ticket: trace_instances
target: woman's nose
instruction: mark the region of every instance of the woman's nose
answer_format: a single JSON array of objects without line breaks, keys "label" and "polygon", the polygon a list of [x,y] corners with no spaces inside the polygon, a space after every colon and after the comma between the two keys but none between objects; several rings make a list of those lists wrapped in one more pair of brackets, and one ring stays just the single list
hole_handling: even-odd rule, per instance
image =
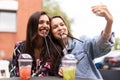
[{"label": "woman's nose", "polygon": [[48,26],[47,22],[44,22],[43,26],[46,27]]},{"label": "woman's nose", "polygon": [[59,30],[61,30],[63,28],[60,26],[58,26]]}]

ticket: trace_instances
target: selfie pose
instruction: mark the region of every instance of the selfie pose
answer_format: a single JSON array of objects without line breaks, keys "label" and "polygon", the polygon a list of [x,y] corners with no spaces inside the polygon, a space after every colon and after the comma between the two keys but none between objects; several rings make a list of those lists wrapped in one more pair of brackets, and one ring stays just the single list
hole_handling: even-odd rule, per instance
[{"label": "selfie pose", "polygon": [[[70,32],[70,31],[64,20],[61,16],[53,16],[51,19],[51,25],[52,37],[53,41],[60,45],[63,49],[64,55],[69,54],[73,54],[77,60],[76,73],[75,77],[76,76],[83,78],[89,78],[98,79],[102,79],[102,77],[100,73],[97,69],[95,65],[94,64],[93,59],[104,55],[111,51],[111,49],[113,45],[113,36],[114,38],[112,31],[111,33],[112,28],[113,18],[111,14],[108,10],[106,6],[104,5],[99,5],[97,6],[93,6],[92,8],[92,12],[100,17],[101,17],[105,18],[106,22],[106,25],[104,29],[102,30],[101,31],[99,36],[97,37],[92,38],[92,39],[85,36],[82,36],[78,39],[74,38]],[[60,76],[63,76],[63,73],[61,65],[60,64],[59,72],[58,72]],[[90,27],[92,26],[87,26]]]}]

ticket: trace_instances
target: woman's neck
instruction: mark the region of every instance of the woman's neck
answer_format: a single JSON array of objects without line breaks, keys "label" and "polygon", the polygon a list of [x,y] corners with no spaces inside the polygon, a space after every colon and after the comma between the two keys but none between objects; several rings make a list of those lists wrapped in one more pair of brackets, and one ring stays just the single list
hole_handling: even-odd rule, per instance
[{"label": "woman's neck", "polygon": [[36,43],[35,48],[38,48],[39,49],[43,47],[44,42],[44,38],[42,37],[38,37],[36,40],[35,45]]},{"label": "woman's neck", "polygon": [[63,48],[68,44],[68,38],[64,38],[60,40],[60,42]]},{"label": "woman's neck", "polygon": [[35,47],[34,51],[35,59],[39,59],[40,57],[41,51],[43,47],[44,43],[44,38],[42,37],[38,37],[35,42]]}]

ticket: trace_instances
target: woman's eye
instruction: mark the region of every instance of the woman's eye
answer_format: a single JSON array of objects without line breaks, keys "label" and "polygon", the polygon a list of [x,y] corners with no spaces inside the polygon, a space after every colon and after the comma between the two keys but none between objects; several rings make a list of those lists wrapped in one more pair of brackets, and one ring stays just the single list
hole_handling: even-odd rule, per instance
[{"label": "woman's eye", "polygon": [[39,20],[39,24],[43,24],[45,22],[41,20],[40,22]]},{"label": "woman's eye", "polygon": [[40,23],[38,24],[42,24],[46,23],[48,26],[50,23],[50,21],[46,21],[42,20],[38,22]]},{"label": "woman's eye", "polygon": [[64,26],[63,22],[62,24],[61,22],[60,26]]},{"label": "woman's eye", "polygon": [[50,21],[46,21],[46,24],[49,25],[50,23]]},{"label": "woman's eye", "polygon": [[56,29],[57,27],[57,25],[55,25],[54,24],[53,29]]}]

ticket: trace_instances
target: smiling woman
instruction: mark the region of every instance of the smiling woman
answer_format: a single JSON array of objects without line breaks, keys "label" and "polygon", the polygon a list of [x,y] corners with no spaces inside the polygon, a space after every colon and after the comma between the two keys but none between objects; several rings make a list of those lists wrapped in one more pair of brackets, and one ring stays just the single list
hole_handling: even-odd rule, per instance
[{"label": "smiling woman", "polygon": [[20,55],[21,54],[26,53],[31,55],[33,59],[32,68],[32,73],[31,75],[32,77],[37,76],[44,76],[53,75],[57,75],[57,71],[58,71],[59,64],[61,57],[62,56],[57,54],[57,50],[53,47],[52,43],[48,42],[49,40],[50,42],[50,35],[51,37],[49,30],[50,32],[50,18],[46,12],[42,11],[38,11],[38,12],[33,13],[30,17],[28,21],[26,35],[27,33],[26,38],[26,40],[21,42],[16,43],[15,45],[14,54],[13,52],[13,57],[11,65],[11,71],[12,69],[11,76],[12,77],[17,77],[19,76],[19,72],[18,59]]},{"label": "smiling woman", "polygon": [[[114,37],[112,31],[111,33],[112,29],[113,17],[112,15],[107,8],[106,5],[94,5],[96,6],[92,6],[92,10],[91,10],[96,16],[96,13],[100,11],[100,14],[97,16],[104,18],[107,24],[103,27],[105,28],[101,30],[99,35],[97,37],[91,38],[84,36],[80,36],[79,40],[75,39],[71,33],[68,27],[65,22],[64,18],[62,16],[56,15],[51,18],[51,24],[52,38],[58,45],[62,46],[64,55],[71,54],[73,54],[77,60],[76,71],[75,76],[85,78],[89,78],[100,79],[102,80],[102,76],[101,75],[94,64],[93,59],[104,55],[111,51],[113,44],[114,44],[113,39]],[[64,66],[60,66],[59,71],[59,75],[62,76],[64,75],[64,70],[63,72]],[[78,28],[79,30],[81,29],[79,28]],[[69,36],[66,35],[71,35]],[[72,36],[73,37],[69,37],[71,36]],[[80,40],[82,41],[79,41]]]}]

